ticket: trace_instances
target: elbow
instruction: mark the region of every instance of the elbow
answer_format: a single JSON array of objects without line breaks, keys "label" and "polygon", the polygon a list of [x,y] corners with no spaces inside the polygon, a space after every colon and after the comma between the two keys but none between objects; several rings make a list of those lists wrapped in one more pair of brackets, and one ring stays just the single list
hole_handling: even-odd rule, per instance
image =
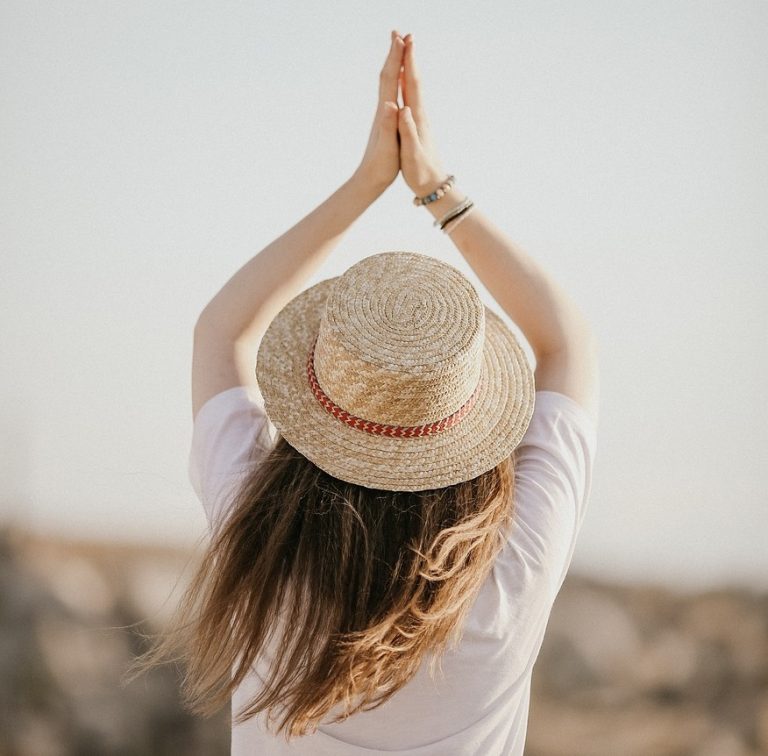
[{"label": "elbow", "polygon": [[578,351],[582,352],[589,351],[596,355],[598,348],[598,342],[596,334],[589,322],[583,316],[579,315],[569,320],[568,328],[562,330],[556,339],[552,339],[549,345],[544,348],[534,349],[534,354],[537,359],[557,353]]},{"label": "elbow", "polygon": [[583,350],[589,350],[596,354],[598,346],[596,334],[590,322],[581,310],[574,310],[573,316],[569,320],[569,327],[563,338],[563,345],[566,347],[576,347]]},{"label": "elbow", "polygon": [[208,321],[205,317],[205,312],[203,311],[198,317],[194,325],[193,334],[197,336],[209,329]]},{"label": "elbow", "polygon": [[583,331],[583,338],[591,350],[596,354],[599,346],[599,344],[596,333],[590,324],[585,321]]},{"label": "elbow", "polygon": [[222,331],[221,324],[217,324],[216,320],[204,309],[198,317],[195,323],[193,331],[195,338],[209,334],[215,331],[221,333]]}]

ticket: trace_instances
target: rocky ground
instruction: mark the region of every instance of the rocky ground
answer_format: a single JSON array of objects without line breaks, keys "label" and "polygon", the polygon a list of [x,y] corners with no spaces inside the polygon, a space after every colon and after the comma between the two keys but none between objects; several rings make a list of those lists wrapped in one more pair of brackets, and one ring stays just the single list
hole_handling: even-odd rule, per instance
[{"label": "rocky ground", "polygon": [[[606,585],[570,574],[556,600],[542,650],[534,670],[527,756],[754,756],[768,753],[768,595],[733,589],[686,595],[655,587]],[[121,688],[119,676],[145,643],[131,625],[146,632],[161,628],[192,571],[189,553],[181,550],[52,540],[17,531],[0,531],[0,756],[179,754],[212,756],[229,753],[228,709],[205,721],[184,711],[178,699],[179,670],[168,664]]]},{"label": "rocky ground", "polygon": [[541,756],[560,754],[599,756],[755,756],[768,753],[768,594],[734,589],[686,595],[651,586],[612,586],[569,575],[556,600],[539,658],[534,668],[527,754]]}]

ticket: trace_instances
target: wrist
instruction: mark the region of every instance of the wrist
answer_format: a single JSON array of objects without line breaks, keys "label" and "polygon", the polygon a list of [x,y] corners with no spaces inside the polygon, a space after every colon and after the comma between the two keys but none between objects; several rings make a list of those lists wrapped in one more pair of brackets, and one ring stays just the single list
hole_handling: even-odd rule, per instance
[{"label": "wrist", "polygon": [[454,184],[442,197],[418,208],[419,209],[426,208],[436,220],[441,218],[450,210],[466,199],[466,195]]},{"label": "wrist", "polygon": [[369,175],[365,170],[358,168],[352,174],[347,183],[353,186],[366,197],[369,197],[371,202],[378,198],[387,189],[391,182],[386,182]]},{"label": "wrist", "polygon": [[446,179],[448,174],[435,171],[430,174],[428,179],[422,183],[411,187],[412,190],[416,196],[421,197],[427,196],[436,190]]}]

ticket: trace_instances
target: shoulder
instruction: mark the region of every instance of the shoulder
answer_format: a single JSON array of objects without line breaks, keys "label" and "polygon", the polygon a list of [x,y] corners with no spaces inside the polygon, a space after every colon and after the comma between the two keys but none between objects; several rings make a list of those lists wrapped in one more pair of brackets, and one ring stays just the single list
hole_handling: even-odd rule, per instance
[{"label": "shoulder", "polygon": [[277,432],[267,417],[260,395],[253,387],[241,385],[229,388],[214,395],[201,406],[194,419],[188,465],[189,478],[207,514],[210,522],[224,505],[224,500],[241,478],[263,459],[273,444]]}]

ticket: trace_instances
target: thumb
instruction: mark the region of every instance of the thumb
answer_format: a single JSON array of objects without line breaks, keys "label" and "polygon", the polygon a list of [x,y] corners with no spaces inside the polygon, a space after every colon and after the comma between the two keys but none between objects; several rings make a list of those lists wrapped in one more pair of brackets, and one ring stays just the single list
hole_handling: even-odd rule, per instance
[{"label": "thumb", "polygon": [[398,111],[398,128],[402,139],[409,142],[418,143],[418,135],[416,125],[410,107],[405,106]]}]

